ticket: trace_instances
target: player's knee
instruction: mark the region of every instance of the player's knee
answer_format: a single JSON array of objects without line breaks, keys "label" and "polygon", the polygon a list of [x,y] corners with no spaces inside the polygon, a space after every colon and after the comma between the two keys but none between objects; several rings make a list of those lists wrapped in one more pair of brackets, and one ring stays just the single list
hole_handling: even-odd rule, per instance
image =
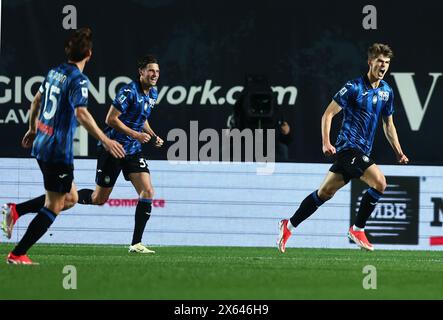
[{"label": "player's knee", "polygon": [[61,209],[61,211],[67,210],[73,207],[78,201],[78,193],[76,192],[71,192],[67,194],[66,194],[63,205]]},{"label": "player's knee", "polygon": [[154,190],[151,186],[150,188],[146,188],[145,190],[141,191],[140,196],[139,194],[140,198],[150,199],[153,199],[154,195]]},{"label": "player's knee", "polygon": [[320,188],[317,193],[319,198],[323,201],[326,201],[330,200],[335,194],[336,192],[337,191],[332,188],[326,187],[322,187],[324,188]]},{"label": "player's knee", "polygon": [[62,211],[63,211],[65,205],[65,201],[61,201],[54,204],[54,211],[57,215],[58,214]]},{"label": "player's knee", "polygon": [[69,209],[73,207],[74,207],[75,203],[73,202],[65,201],[64,207],[63,207],[62,211],[68,210]]},{"label": "player's knee", "polygon": [[386,179],[384,176],[381,176],[376,179],[374,188],[381,193],[385,193],[384,192],[387,186]]},{"label": "player's knee", "polygon": [[65,201],[60,201],[56,203],[53,203],[45,204],[45,208],[46,207],[50,210],[55,214],[57,215],[64,209]]}]

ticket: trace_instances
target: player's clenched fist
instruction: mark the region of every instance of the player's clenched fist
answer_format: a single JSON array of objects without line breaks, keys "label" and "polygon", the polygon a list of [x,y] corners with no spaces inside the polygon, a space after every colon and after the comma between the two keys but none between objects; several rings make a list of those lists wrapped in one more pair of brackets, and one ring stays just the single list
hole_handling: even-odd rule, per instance
[{"label": "player's clenched fist", "polygon": [[401,164],[408,164],[409,162],[409,160],[407,156],[403,154],[399,155],[398,156],[398,162]]},{"label": "player's clenched fist", "polygon": [[155,146],[158,148],[162,146],[164,142],[163,139],[159,138],[161,137],[156,136]]},{"label": "player's clenched fist", "polygon": [[335,154],[336,152],[336,150],[334,146],[333,146],[329,143],[325,144],[324,143],[322,150],[323,148],[323,153],[327,156],[331,156]]},{"label": "player's clenched fist", "polygon": [[144,132],[139,132],[136,136],[135,138],[141,143],[146,143],[150,141],[151,137],[150,135]]},{"label": "player's clenched fist", "polygon": [[36,132],[28,130],[24,136],[22,140],[22,146],[25,148],[29,148],[31,147],[36,136]]}]

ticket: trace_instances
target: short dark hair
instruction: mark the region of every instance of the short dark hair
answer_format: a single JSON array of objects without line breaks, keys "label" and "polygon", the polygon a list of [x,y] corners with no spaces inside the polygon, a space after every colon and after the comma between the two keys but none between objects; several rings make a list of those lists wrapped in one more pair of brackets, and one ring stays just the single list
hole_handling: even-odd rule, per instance
[{"label": "short dark hair", "polygon": [[65,53],[68,59],[68,60],[76,62],[82,61],[84,58],[88,56],[89,50],[92,50],[92,33],[91,29],[87,27],[82,28],[78,29],[70,35],[65,44]]},{"label": "short dark hair", "polygon": [[388,45],[379,43],[373,43],[368,49],[368,59],[374,59],[378,57],[379,55],[383,55],[389,58],[393,58],[394,56],[394,54],[392,50]]},{"label": "short dark hair", "polygon": [[153,55],[150,54],[146,55],[141,59],[138,62],[138,69],[142,69],[148,65],[149,64],[153,63],[158,64],[158,59]]}]

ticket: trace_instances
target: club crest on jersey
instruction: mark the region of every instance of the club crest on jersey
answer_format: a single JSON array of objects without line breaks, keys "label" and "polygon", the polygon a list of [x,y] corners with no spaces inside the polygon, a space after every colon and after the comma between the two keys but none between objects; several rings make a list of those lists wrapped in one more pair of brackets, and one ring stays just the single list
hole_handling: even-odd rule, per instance
[{"label": "club crest on jersey", "polygon": [[156,101],[156,99],[150,98],[149,99],[149,104],[150,108],[154,108]]},{"label": "club crest on jersey", "polygon": [[377,95],[374,95],[372,101],[373,104],[376,104],[378,100]]},{"label": "club crest on jersey", "polygon": [[388,101],[389,97],[389,92],[385,91],[380,91],[379,90],[378,95],[382,101]]}]

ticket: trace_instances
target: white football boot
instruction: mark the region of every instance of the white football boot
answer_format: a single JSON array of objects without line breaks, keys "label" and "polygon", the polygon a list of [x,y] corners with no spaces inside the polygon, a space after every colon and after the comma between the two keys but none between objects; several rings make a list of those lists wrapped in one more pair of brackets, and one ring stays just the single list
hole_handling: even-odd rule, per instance
[{"label": "white football boot", "polygon": [[129,252],[132,253],[144,253],[142,254],[149,253],[155,253],[155,251],[151,250],[146,247],[141,243],[139,243],[129,246]]}]

